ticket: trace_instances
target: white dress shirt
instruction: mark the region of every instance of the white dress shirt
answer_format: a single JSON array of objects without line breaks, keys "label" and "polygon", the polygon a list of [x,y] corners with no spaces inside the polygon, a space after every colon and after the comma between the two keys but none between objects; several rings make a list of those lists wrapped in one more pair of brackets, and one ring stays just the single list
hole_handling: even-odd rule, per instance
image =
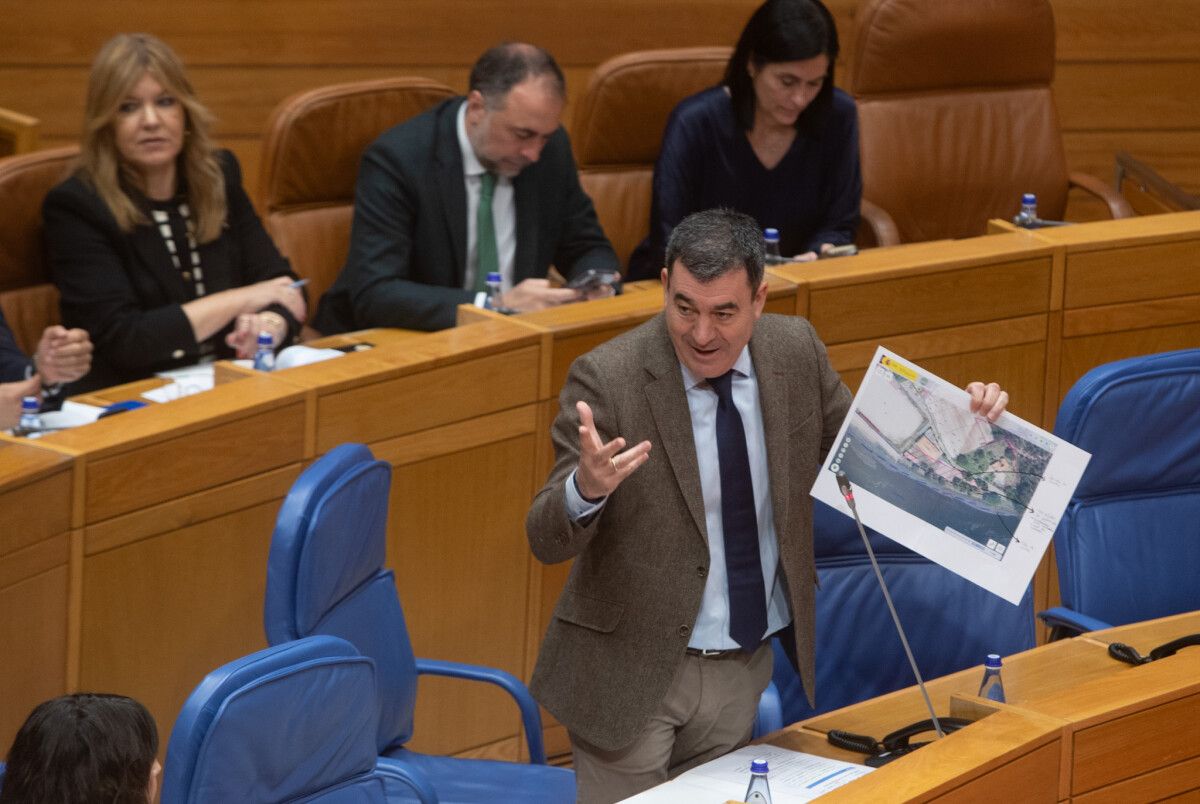
[{"label": "white dress shirt", "polygon": [[[478,250],[477,217],[481,192],[482,177],[486,170],[477,157],[466,133],[465,125],[466,101],[460,106],[457,116],[457,135],[462,155],[467,204],[467,243],[464,288],[468,290],[474,289],[478,262]],[[512,178],[497,176],[492,205],[492,211],[497,241],[497,250],[502,282],[502,290],[506,292],[512,288],[516,243],[516,216]],[[477,297],[476,306],[483,306],[483,300]]]},{"label": "white dress shirt", "polygon": [[[720,472],[715,428],[718,397],[703,378],[696,378],[680,363],[690,412],[705,511],[706,536],[710,555],[710,564],[699,612],[689,640],[689,647],[704,649],[738,649],[738,645],[729,635],[730,611],[722,518]],[[745,429],[758,528],[760,557],[767,596],[767,627],[764,637],[785,627],[790,621],[786,592],[779,569],[779,551],[773,516],[766,446],[756,376],[747,346],[733,365],[732,397]],[[580,495],[572,472],[565,485],[567,510],[572,519],[577,521],[598,512],[606,499],[591,504]]]}]

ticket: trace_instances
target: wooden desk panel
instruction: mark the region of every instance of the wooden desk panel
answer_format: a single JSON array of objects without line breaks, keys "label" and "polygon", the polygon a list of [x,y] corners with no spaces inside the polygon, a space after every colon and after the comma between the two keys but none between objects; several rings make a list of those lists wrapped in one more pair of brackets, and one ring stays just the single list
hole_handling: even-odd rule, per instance
[{"label": "wooden desk panel", "polygon": [[152,711],[162,735],[161,752],[165,752],[167,736],[186,697],[208,672],[222,664],[266,646],[262,623],[267,559],[272,531],[281,500],[273,500],[91,555],[83,563],[83,598],[79,688],[123,693],[138,698]]},{"label": "wooden desk panel", "polygon": [[[70,493],[72,478],[72,462],[67,456],[36,446],[36,441],[0,437],[0,560],[11,553],[67,531],[71,526]],[[0,562],[0,588],[4,587],[4,564]]]},{"label": "wooden desk panel", "polygon": [[822,802],[942,802],[946,804],[994,799],[1052,803],[1056,801],[1061,767],[1061,723],[1030,713],[998,711],[977,722],[821,797]]},{"label": "wooden desk panel", "polygon": [[810,291],[808,316],[827,345],[931,330],[1043,313],[1047,310],[1050,296],[1051,260],[1047,257],[935,272],[923,272],[908,276],[830,287],[813,284]]},{"label": "wooden desk panel", "polygon": [[[37,556],[38,563],[50,563],[49,568],[27,576],[15,583],[0,576],[0,645],[5,646],[0,664],[0,684],[5,692],[0,697],[0,743],[6,752],[20,726],[37,703],[68,692],[68,619],[69,579],[67,537],[63,535],[26,550],[45,553],[46,546],[53,545],[54,556]],[[6,572],[14,556],[9,554],[0,563]]]},{"label": "wooden desk panel", "polygon": [[180,497],[199,488],[211,488],[236,479],[268,471],[302,459],[305,411],[303,402],[298,400],[283,407],[218,424],[202,431],[172,438],[125,453],[89,461],[86,470],[85,503],[89,524]]},{"label": "wooden desk panel", "polygon": [[322,395],[317,402],[317,451],[322,454],[337,445],[349,441],[372,442],[533,402],[536,398],[540,350],[533,346],[360,387],[352,390]]},{"label": "wooden desk panel", "polygon": [[[511,438],[428,457],[423,454],[396,466],[390,501],[388,561],[394,569],[414,649],[418,655],[500,667],[520,677],[524,675],[528,582],[528,550],[522,522],[532,494],[532,470],[537,442],[532,414],[526,432]],[[457,751],[514,737],[520,730],[519,713],[509,698],[488,685],[429,679],[421,681],[413,748],[431,752]]]},{"label": "wooden desk panel", "polygon": [[[1106,305],[1121,302],[1175,297],[1200,293],[1200,238],[1100,250],[1068,250],[1064,306],[1068,309]],[[1153,270],[1140,268],[1152,264]]]},{"label": "wooden desk panel", "polygon": [[66,692],[68,685],[71,496],[73,460],[57,452],[36,446],[36,442],[0,436],[0,613],[0,646],[0,691],[0,750],[7,750],[17,730],[34,706],[43,700]]},{"label": "wooden desk panel", "polygon": [[[982,671],[975,668],[928,682],[929,691],[938,712],[961,712],[973,706],[985,713],[978,721],[823,797],[821,801],[961,801],[1002,800],[1112,802],[1159,800],[1200,789],[1200,652],[1184,652],[1146,666],[1132,667],[1108,658],[1105,647],[1114,638],[1140,644],[1195,631],[1200,624],[1200,611],[1052,643],[1004,659],[1007,705],[984,701],[970,694]],[[918,690],[914,687],[807,720],[766,739],[774,744],[840,759],[862,759],[825,743],[820,739],[831,727],[876,736],[927,716]]]}]

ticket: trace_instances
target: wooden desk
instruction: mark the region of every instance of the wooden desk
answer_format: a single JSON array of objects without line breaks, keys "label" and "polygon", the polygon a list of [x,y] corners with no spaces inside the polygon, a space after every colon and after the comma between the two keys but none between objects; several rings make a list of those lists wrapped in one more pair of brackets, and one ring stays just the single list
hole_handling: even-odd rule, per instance
[{"label": "wooden desk", "polygon": [[[48,434],[36,442],[36,448],[73,468],[70,486],[59,486],[56,499],[40,501],[39,515],[65,520],[71,529],[68,608],[57,624],[67,646],[65,661],[40,657],[47,680],[64,677],[52,694],[74,689],[123,692],[140,698],[156,716],[165,738],[185,697],[206,672],[217,665],[264,646],[260,616],[269,535],[279,503],[301,468],[305,408],[302,393],[267,378],[253,378],[168,404],[140,409],[78,429]],[[37,698],[46,698],[47,684],[39,682]],[[13,691],[6,659],[4,684]],[[38,497],[30,495],[23,504],[39,505]]]},{"label": "wooden desk", "polygon": [[[978,667],[928,682],[929,692],[938,713],[983,717],[975,723],[822,797],[821,801],[958,801],[993,800],[1111,802],[1151,801],[1200,790],[1200,650],[1190,649],[1146,666],[1132,667],[1107,657],[1107,642],[1124,641],[1148,649],[1164,641],[1200,630],[1200,611],[1044,645],[1005,659],[1004,676],[1008,704],[998,704],[973,697],[982,671]],[[878,737],[898,727],[928,717],[918,690],[914,687],[813,718],[767,738],[770,743],[851,762],[862,757],[833,747],[824,738],[834,728]]]},{"label": "wooden desk", "polygon": [[1030,231],[1029,237],[1056,248],[1063,272],[1061,315],[1061,367],[1055,379],[1054,397],[1060,398],[1080,376],[1093,366],[1130,356],[1200,346],[1200,210]]},{"label": "wooden desk", "polygon": [[[538,440],[544,435],[537,416],[548,369],[540,333],[501,316],[463,327],[388,341],[381,330],[354,334],[376,347],[335,360],[273,373],[271,379],[303,391],[309,404],[306,441],[314,458],[347,441],[364,443],[393,466],[388,533],[388,562],[395,574],[411,640],[418,656],[486,664],[526,677],[529,554],[522,525],[528,503],[542,479],[535,470]],[[490,686],[433,678],[420,681],[413,747],[420,751],[449,752],[500,744],[515,757],[521,719],[510,699]]]},{"label": "wooden desk", "polygon": [[71,584],[69,559],[75,539],[71,531],[70,507],[73,463],[69,457],[35,446],[36,442],[0,441],[0,613],[0,643],[3,647],[3,680],[0,701],[0,751],[6,752],[21,722],[38,702],[59,694],[68,687],[70,594]]},{"label": "wooden desk", "polygon": [[[0,628],[0,643],[11,647],[0,659],[0,737],[11,734],[36,701],[74,688],[109,689],[145,700],[166,736],[184,697],[201,676],[219,664],[263,645],[261,616],[266,554],[278,504],[303,465],[344,440],[361,440],[394,466],[388,560],[396,571],[415,646],[420,654],[498,665],[527,679],[567,567],[542,567],[529,554],[522,527],[528,501],[546,478],[551,456],[549,429],[566,369],[577,355],[658,313],[662,286],[646,281],[620,297],[510,318],[482,315],[477,323],[439,333],[375,330],[334,337],[338,345],[367,341],[377,348],[324,363],[261,375],[231,367],[216,390],[28,442],[0,436],[0,605],[23,614]],[[1200,340],[1193,244],[1200,238],[1200,212],[1116,221],[1038,232],[1006,232],[964,241],[912,244],[842,259],[770,268],[768,308],[808,315],[826,340],[835,366],[855,385],[879,342],[957,382],[978,378],[1000,379],[1014,393],[1013,411],[1048,426],[1069,376],[1094,357],[1122,356],[1093,346],[1131,341],[1144,352]],[[415,748],[516,756],[517,716],[501,693],[463,690],[446,682],[422,683]],[[1036,607],[1054,602],[1053,572],[1039,574]],[[1086,675],[1086,661],[1108,667],[1100,647],[1072,659],[1074,672]],[[972,693],[973,673],[942,695]],[[101,391],[106,401],[130,397],[137,387]]]}]

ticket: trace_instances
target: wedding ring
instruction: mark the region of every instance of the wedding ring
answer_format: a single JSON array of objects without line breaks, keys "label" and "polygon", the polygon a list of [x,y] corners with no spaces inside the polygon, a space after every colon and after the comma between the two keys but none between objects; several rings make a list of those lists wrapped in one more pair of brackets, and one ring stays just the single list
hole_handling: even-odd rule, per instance
[{"label": "wedding ring", "polygon": [[615,457],[611,458],[610,459],[610,463],[614,471],[618,471],[618,467],[615,460]]}]

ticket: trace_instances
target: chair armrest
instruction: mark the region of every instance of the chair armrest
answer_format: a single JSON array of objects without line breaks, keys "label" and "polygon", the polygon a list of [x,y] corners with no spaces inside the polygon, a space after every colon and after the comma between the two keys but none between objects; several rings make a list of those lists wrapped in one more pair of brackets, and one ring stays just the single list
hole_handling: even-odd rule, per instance
[{"label": "chair armrest", "polygon": [[546,758],[539,710],[528,689],[520,680],[508,672],[498,669],[456,662],[418,658],[415,662],[417,674],[437,675],[491,683],[503,688],[513,697],[520,710],[531,763],[546,765]]},{"label": "chair armrest", "polygon": [[1068,177],[1069,185],[1083,190],[1098,198],[1106,204],[1113,219],[1133,217],[1135,213],[1127,200],[1118,192],[1100,180],[1090,175],[1077,172],[1071,172]]},{"label": "chair armrest", "polygon": [[752,738],[757,739],[765,735],[783,728],[782,702],[777,688],[772,680],[763,692],[759,700]]},{"label": "chair armrest", "polygon": [[1102,630],[1112,627],[1109,623],[1073,611],[1064,607],[1055,607],[1038,613],[1037,617],[1055,633],[1054,639],[1081,634],[1089,631]]},{"label": "chair armrest", "polygon": [[877,247],[897,245],[901,242],[897,227],[893,219],[887,211],[863,197],[860,204],[860,233],[864,224],[873,237]]},{"label": "chair armrest", "polygon": [[383,778],[388,800],[408,798],[404,794],[406,788],[416,794],[421,804],[439,804],[439,799],[434,788],[422,771],[401,760],[385,757],[379,757],[376,766],[377,773]]}]

